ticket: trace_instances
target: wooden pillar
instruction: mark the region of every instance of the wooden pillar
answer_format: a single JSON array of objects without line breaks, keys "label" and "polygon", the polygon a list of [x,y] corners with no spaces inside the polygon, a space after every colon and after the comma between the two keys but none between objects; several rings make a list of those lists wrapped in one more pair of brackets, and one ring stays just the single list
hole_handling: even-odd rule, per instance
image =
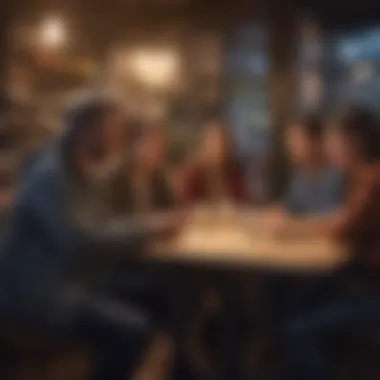
[{"label": "wooden pillar", "polygon": [[270,198],[278,198],[281,194],[286,186],[288,167],[284,153],[284,130],[293,115],[296,97],[295,90],[296,51],[297,43],[298,15],[297,9],[293,1],[273,0],[268,6],[268,22],[270,29],[270,59],[271,65],[269,79],[269,101],[270,107],[273,142],[270,154],[268,191],[270,192]]},{"label": "wooden pillar", "polygon": [[0,94],[3,94],[7,92],[6,86],[7,72],[9,61],[9,54],[10,48],[9,44],[10,40],[10,31],[12,24],[13,17],[16,6],[13,2],[5,1],[0,1]]}]

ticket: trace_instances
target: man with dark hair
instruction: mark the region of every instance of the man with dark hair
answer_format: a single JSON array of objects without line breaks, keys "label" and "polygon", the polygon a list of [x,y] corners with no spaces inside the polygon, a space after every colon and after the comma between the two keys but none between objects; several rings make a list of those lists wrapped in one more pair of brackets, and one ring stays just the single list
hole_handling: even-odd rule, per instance
[{"label": "man with dark hair", "polygon": [[82,273],[89,263],[98,262],[103,270],[114,270],[129,256],[139,251],[154,238],[162,238],[173,232],[179,221],[171,215],[153,220],[126,219],[122,214],[119,218],[113,206],[112,187],[114,179],[123,168],[128,145],[125,118],[116,104],[100,99],[86,102],[70,111],[65,120],[65,130],[57,147],[41,156],[33,167],[18,196],[5,239],[4,251],[0,267],[1,271],[0,306],[6,321],[38,331],[50,329],[55,332],[70,333],[92,344],[96,354],[94,379],[115,380],[130,378],[142,347],[149,336],[152,327],[148,317],[137,308],[99,295],[94,290],[94,284]]},{"label": "man with dark hair", "polygon": [[[316,115],[307,115],[300,118],[288,126],[285,135],[286,153],[291,165],[291,174],[289,184],[279,204],[274,207],[271,223],[274,231],[281,235],[283,231],[292,220],[303,217],[313,219],[331,213],[340,207],[344,194],[344,180],[342,172],[330,163],[324,148],[324,127],[321,118]],[[296,310],[304,310],[308,308],[310,303],[315,302],[316,299],[324,296],[330,286],[329,282],[309,279],[305,281],[293,280],[286,276],[271,282],[270,285],[274,300],[273,305],[274,313],[280,325],[290,313],[291,314]]]},{"label": "man with dark hair", "polygon": [[287,155],[292,167],[292,172],[290,182],[282,201],[282,210],[290,214],[296,214],[300,215],[311,214],[318,214],[332,211],[339,206],[342,200],[343,188],[343,179],[341,173],[333,167],[329,163],[324,152],[323,142],[324,132],[323,124],[319,117],[312,115],[300,119],[300,120],[291,124],[287,129],[285,139]]}]

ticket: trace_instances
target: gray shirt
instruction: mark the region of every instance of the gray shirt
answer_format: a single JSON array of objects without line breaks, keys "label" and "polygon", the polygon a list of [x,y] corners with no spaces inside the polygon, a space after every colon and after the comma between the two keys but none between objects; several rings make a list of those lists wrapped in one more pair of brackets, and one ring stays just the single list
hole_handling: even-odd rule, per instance
[{"label": "gray shirt", "polygon": [[311,174],[300,171],[295,171],[292,175],[290,183],[283,200],[284,207],[290,212],[296,214],[308,214],[323,213],[331,211],[337,208],[343,200],[343,174],[336,170],[331,168],[327,168],[319,173]]}]

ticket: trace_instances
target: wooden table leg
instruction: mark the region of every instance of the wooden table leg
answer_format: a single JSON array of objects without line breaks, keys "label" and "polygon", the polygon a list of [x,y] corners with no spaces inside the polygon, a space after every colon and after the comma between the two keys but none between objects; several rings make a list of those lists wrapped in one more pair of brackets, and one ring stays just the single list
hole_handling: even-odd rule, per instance
[{"label": "wooden table leg", "polygon": [[193,313],[194,299],[194,292],[192,288],[191,274],[184,268],[175,268],[172,272],[170,278],[171,306],[170,304],[172,322],[171,322],[174,341],[174,354],[173,367],[171,379],[174,380],[194,380],[195,376],[190,365],[187,355],[186,345],[187,341],[187,330],[189,319]]}]

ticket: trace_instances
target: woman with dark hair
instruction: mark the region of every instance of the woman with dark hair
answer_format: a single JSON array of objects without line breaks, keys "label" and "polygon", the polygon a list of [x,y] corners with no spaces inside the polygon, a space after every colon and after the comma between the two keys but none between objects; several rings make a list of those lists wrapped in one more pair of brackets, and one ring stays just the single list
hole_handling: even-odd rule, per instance
[{"label": "woman with dark hair", "polygon": [[347,172],[349,179],[349,188],[347,200],[339,212],[324,218],[311,220],[301,219],[290,222],[281,232],[285,234],[306,234],[332,238],[350,247],[350,270],[344,271],[346,276],[339,278],[339,284],[314,311],[294,318],[287,327],[285,344],[289,367],[289,379],[322,379],[327,380],[336,378],[331,364],[331,356],[328,350],[329,346],[340,333],[348,334],[354,331],[366,329],[380,329],[380,304],[379,291],[380,237],[378,229],[380,225],[380,124],[377,117],[368,110],[358,107],[352,107],[347,110],[332,124],[328,134],[327,145],[329,154],[334,162]]},{"label": "woman with dark hair", "polygon": [[236,201],[245,201],[248,197],[248,191],[242,168],[234,152],[233,141],[226,128],[215,122],[207,124],[202,133],[199,149],[196,153],[195,162],[185,174],[183,194],[185,202],[203,201],[213,201],[221,199],[228,199]]}]

